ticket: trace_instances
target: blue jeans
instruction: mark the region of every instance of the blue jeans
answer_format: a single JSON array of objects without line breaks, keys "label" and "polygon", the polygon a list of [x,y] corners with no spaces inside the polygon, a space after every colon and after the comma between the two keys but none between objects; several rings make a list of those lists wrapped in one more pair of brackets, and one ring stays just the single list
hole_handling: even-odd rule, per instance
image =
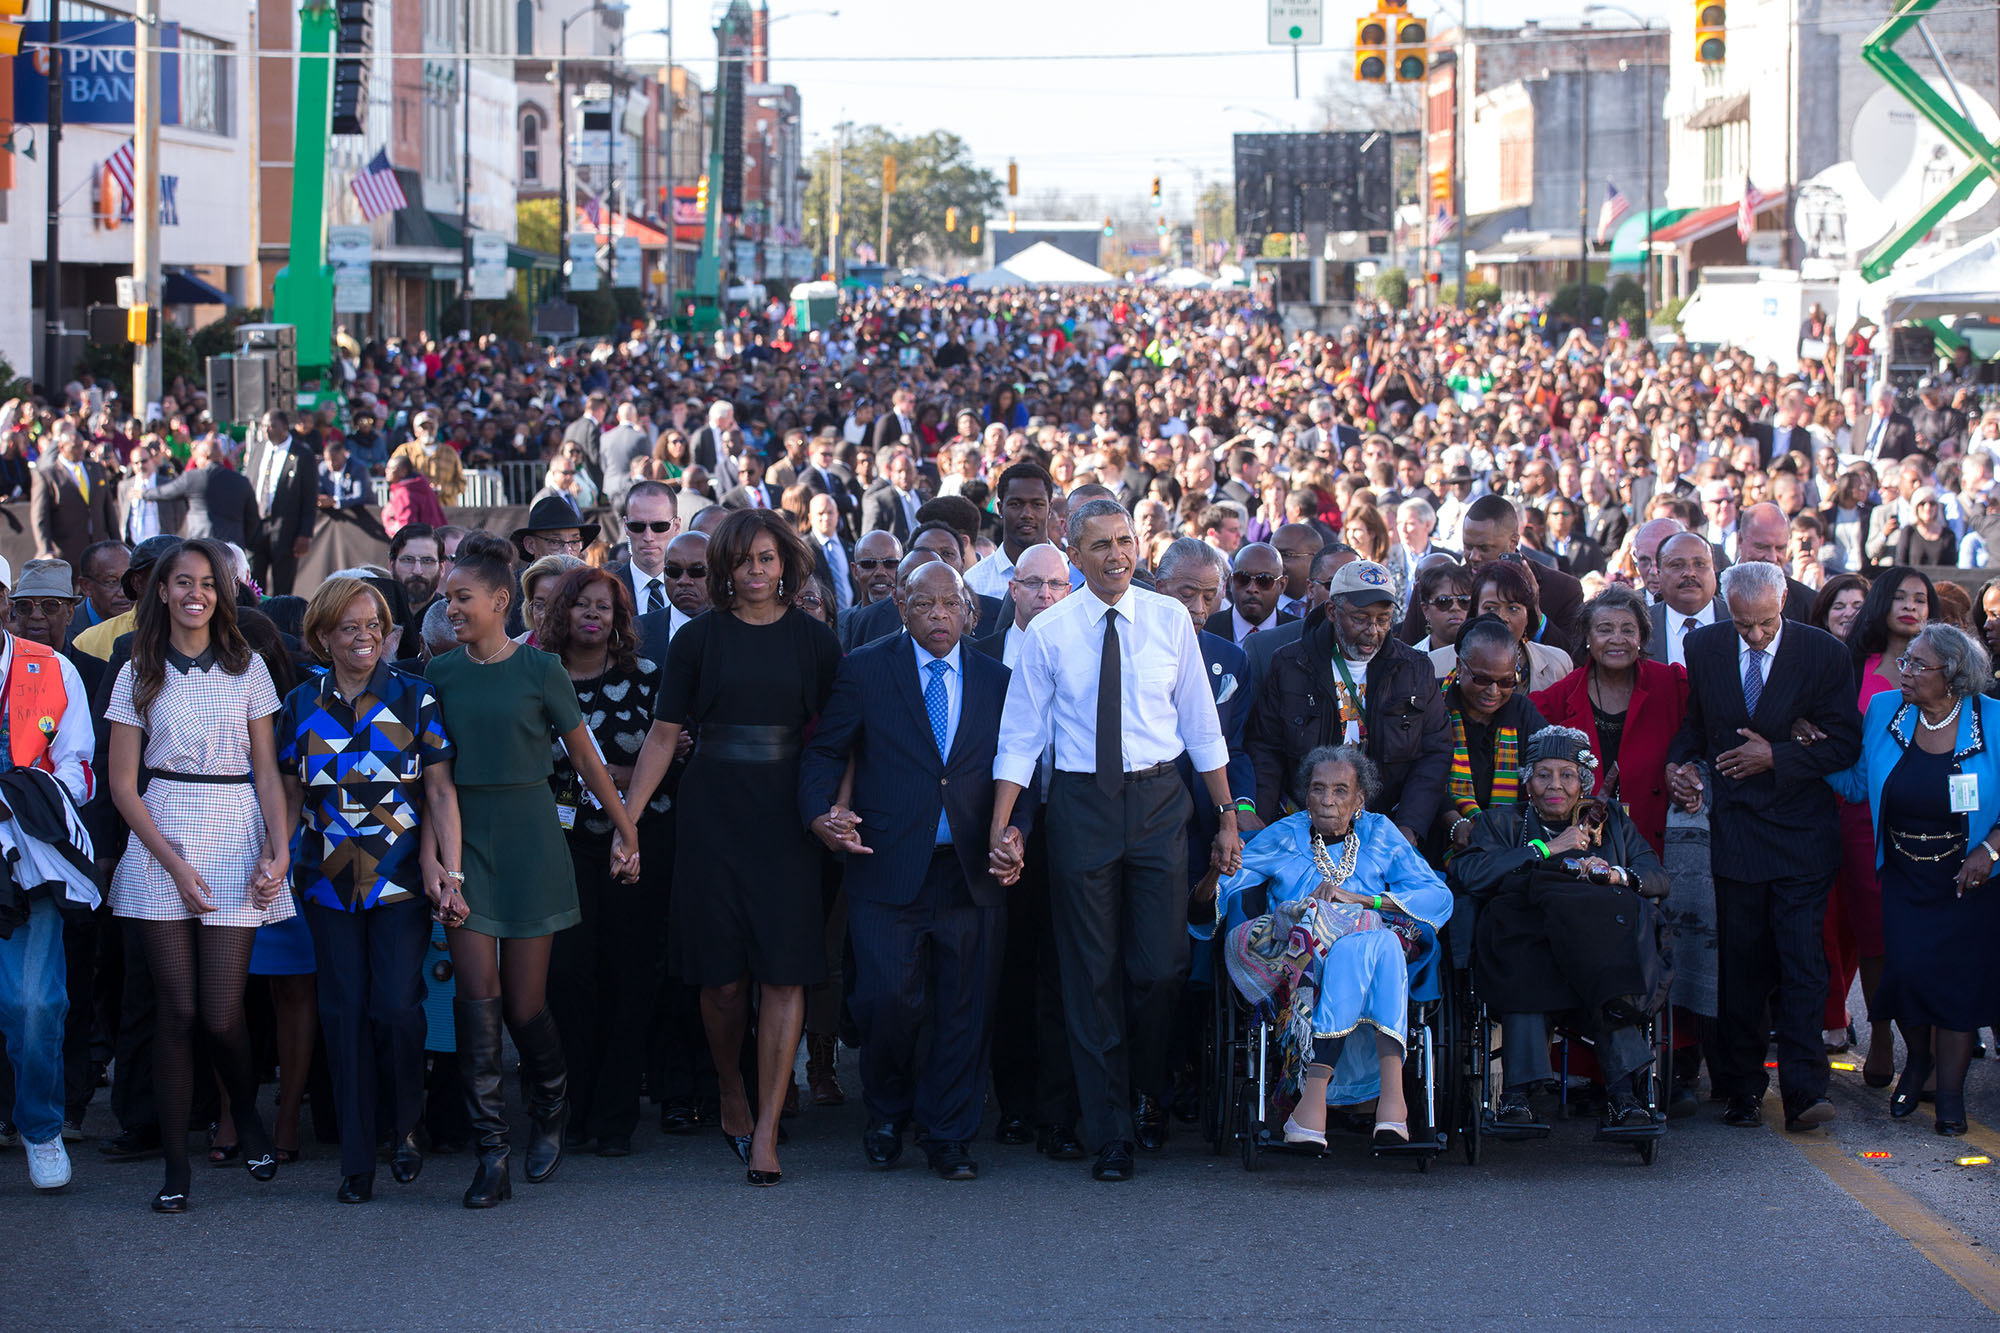
[{"label": "blue jeans", "polygon": [[45,895],[34,900],[27,923],[0,944],[0,1028],[17,1082],[12,1118],[27,1143],[45,1143],[60,1137],[64,1107],[63,1035],[69,1006],[63,938],[63,922],[54,899]]}]

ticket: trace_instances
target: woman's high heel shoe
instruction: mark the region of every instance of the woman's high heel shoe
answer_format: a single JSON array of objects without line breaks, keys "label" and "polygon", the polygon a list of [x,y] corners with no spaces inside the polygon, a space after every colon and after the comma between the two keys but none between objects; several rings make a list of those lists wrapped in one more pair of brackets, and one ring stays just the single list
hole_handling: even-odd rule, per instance
[{"label": "woman's high heel shoe", "polygon": [[752,1135],[748,1134],[740,1135],[731,1134],[726,1128],[720,1131],[723,1137],[729,1144],[741,1162],[747,1166],[751,1155]]},{"label": "woman's high heel shoe", "polygon": [[782,1175],[780,1171],[762,1171],[752,1168],[747,1171],[746,1175],[748,1183],[753,1186],[765,1187],[778,1185],[781,1181]]},{"label": "woman's high heel shoe", "polygon": [[1890,1113],[1893,1118],[1906,1118],[1915,1112],[1922,1098],[1921,1088],[1931,1073],[1929,1064],[1920,1065],[1913,1059],[1906,1065],[1890,1101]]}]

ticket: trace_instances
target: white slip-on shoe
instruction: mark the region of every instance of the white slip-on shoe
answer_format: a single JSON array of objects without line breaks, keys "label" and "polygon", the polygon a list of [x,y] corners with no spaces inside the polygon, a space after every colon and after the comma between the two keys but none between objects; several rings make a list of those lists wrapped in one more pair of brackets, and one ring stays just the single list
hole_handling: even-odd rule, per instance
[{"label": "white slip-on shoe", "polygon": [[39,1190],[60,1190],[70,1183],[72,1174],[70,1160],[60,1136],[46,1143],[25,1143],[26,1152],[32,1184]]}]

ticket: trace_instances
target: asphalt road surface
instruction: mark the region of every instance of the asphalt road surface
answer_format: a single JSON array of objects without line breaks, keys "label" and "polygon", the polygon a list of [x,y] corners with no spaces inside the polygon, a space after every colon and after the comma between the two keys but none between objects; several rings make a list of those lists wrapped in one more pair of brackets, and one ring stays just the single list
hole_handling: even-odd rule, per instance
[{"label": "asphalt road surface", "polygon": [[[1559,1123],[1547,1142],[1491,1145],[1477,1169],[1450,1155],[1426,1172],[1369,1157],[1361,1140],[1337,1141],[1323,1160],[1271,1159],[1253,1176],[1183,1126],[1129,1185],[1093,1184],[1083,1163],[1047,1163],[1030,1148],[978,1144],[979,1181],[948,1184],[931,1177],[914,1148],[888,1172],[864,1165],[852,1054],[842,1052],[847,1107],[805,1111],[792,1122],[781,1187],[755,1190],[717,1134],[668,1139],[646,1124],[629,1159],[572,1156],[546,1185],[515,1184],[514,1201],[484,1214],[459,1207],[470,1159],[433,1157],[417,1183],[399,1188],[383,1169],[371,1206],[336,1205],[337,1153],[317,1144],[269,1185],[196,1161],[191,1213],[159,1218],[148,1210],[160,1163],[107,1164],[91,1144],[75,1145],[76,1181],[60,1195],[36,1195],[19,1151],[0,1153],[0,1306],[7,1329],[570,1327],[866,1322],[907,1329],[1162,1321],[1255,1327],[1334,1320],[1396,1326],[1934,1327],[2000,1320],[2000,1132],[2000,1059],[1973,1065],[1970,1139],[1935,1137],[1928,1110],[1897,1123],[1857,1072],[1837,1071],[1833,1132],[1800,1137],[1720,1126],[1714,1106],[1672,1125],[1656,1166],[1591,1139],[1589,1123]],[[115,1130],[101,1096],[86,1125],[94,1136]],[[1956,1158],[1982,1152],[1996,1164],[1960,1167]]]}]

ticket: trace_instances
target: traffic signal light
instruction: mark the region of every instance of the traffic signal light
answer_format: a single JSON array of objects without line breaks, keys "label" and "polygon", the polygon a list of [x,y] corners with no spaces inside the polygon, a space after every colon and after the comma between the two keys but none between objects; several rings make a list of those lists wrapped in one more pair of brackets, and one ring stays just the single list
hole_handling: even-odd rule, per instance
[{"label": "traffic signal light", "polygon": [[1726,51],[1726,6],[1722,0],[1695,0],[1696,15],[1695,26],[1695,54],[1697,62],[1704,65],[1724,63]]},{"label": "traffic signal light", "polygon": [[157,310],[152,306],[140,305],[127,308],[127,340],[135,344],[151,344],[158,341],[159,327]]},{"label": "traffic signal light", "polygon": [[709,177],[704,173],[698,179],[696,186],[696,201],[698,210],[705,215],[707,211],[709,199]]},{"label": "traffic signal light", "polygon": [[1386,82],[1388,26],[1380,16],[1371,15],[1357,20],[1354,59],[1355,80],[1359,82],[1376,83]]},{"label": "traffic signal light", "polygon": [[1115,233],[1113,220],[1109,215],[1104,219],[1103,228],[1103,235],[1108,238],[1113,237]]},{"label": "traffic signal light", "polygon": [[970,225],[968,239],[970,243],[976,246],[980,243],[981,229],[979,223],[974,223]]},{"label": "traffic signal light", "polygon": [[893,194],[897,192],[897,181],[898,175],[896,159],[892,156],[885,156],[882,165],[882,189],[884,194]]},{"label": "traffic signal light", "polygon": [[1167,221],[1163,215],[1157,219],[1156,229],[1157,233],[1160,237],[1165,237],[1168,233]]},{"label": "traffic signal light", "polygon": [[1425,79],[1428,65],[1427,24],[1423,19],[1404,16],[1394,19],[1395,54],[1394,58],[1395,78],[1397,82],[1416,82]]},{"label": "traffic signal light", "polygon": [[1151,180],[1151,207],[1156,211],[1161,208],[1162,198],[1162,184],[1160,176],[1156,175]]},{"label": "traffic signal light", "polygon": [[1007,229],[1010,234],[1015,233],[1016,229],[1017,215],[1015,211],[1009,210],[1007,217]]},{"label": "traffic signal light", "polygon": [[[0,23],[0,57],[11,59],[19,53],[24,29],[20,24],[12,22]],[[13,19],[25,16],[27,0],[0,0],[0,18]]]},{"label": "traffic signal light", "polygon": [[1018,188],[1019,182],[1018,167],[1015,161],[1010,158],[1007,169],[1007,193],[1009,197],[1016,197],[1020,193]]},{"label": "traffic signal light", "polygon": [[957,211],[955,206],[948,206],[945,215],[945,230],[949,233],[956,233]]}]

